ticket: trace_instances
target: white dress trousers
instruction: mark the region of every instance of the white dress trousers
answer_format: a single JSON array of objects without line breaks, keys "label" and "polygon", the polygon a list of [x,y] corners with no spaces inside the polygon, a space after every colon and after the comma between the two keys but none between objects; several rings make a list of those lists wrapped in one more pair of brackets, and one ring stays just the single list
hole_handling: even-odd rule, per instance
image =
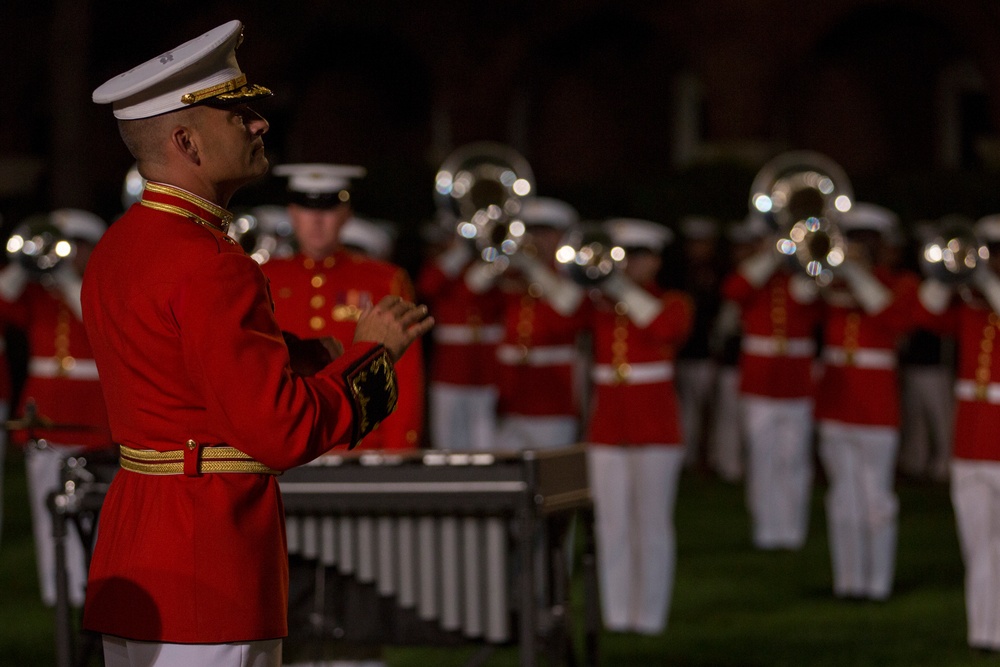
[{"label": "white dress trousers", "polygon": [[1000,462],[955,459],[951,467],[951,493],[965,569],[965,595],[968,643],[973,647],[1000,651]]},{"label": "white dress trousers", "polygon": [[473,386],[431,382],[428,391],[430,432],[433,448],[464,451],[476,450],[481,451],[493,449],[496,429],[496,409],[498,397],[497,386]]},{"label": "white dress trousers", "polygon": [[577,443],[579,423],[577,418],[570,416],[541,416],[507,415],[500,417],[495,443],[496,449],[505,450],[551,449],[570,446]]},{"label": "white dress trousers", "polygon": [[675,386],[681,415],[680,422],[682,426],[683,442],[685,449],[685,465],[690,468],[698,463],[701,455],[699,451],[703,441],[707,439],[707,421],[714,407],[716,382],[718,365],[714,359],[680,359],[675,362]]},{"label": "white dress trousers", "polygon": [[742,397],[739,390],[740,372],[739,367],[721,366],[718,371],[716,391],[714,402],[715,407],[709,435],[709,462],[713,470],[725,481],[734,483],[743,479],[745,463],[743,430],[740,417]]},{"label": "white dress trousers", "polygon": [[894,490],[895,466],[899,432],[893,427],[856,425],[824,420],[819,423],[820,456],[830,484],[826,497],[826,512],[833,570],[833,590],[838,597],[884,600],[891,594],[894,576],[898,513],[898,500]]},{"label": "white dress trousers", "polygon": [[775,398],[743,394],[741,406],[748,453],[747,467],[746,498],[750,515],[753,544],[760,549],[800,549],[804,544],[807,536],[813,476],[812,445],[812,400],[807,398]]},{"label": "white dress trousers", "polygon": [[282,667],[282,639],[219,644],[179,644],[128,640],[108,635],[104,635],[103,640],[105,667]]},{"label": "white dress trousers", "polygon": [[676,544],[674,522],[674,510],[684,453],[682,447],[661,445],[619,446],[589,445],[588,450],[588,472],[594,501],[600,594],[603,622],[610,631],[658,634],[666,628],[676,566]]}]

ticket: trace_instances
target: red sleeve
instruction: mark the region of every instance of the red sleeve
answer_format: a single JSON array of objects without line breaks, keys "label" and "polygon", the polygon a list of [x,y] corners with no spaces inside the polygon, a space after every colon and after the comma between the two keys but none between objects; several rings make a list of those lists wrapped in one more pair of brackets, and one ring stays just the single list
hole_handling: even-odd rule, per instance
[{"label": "red sleeve", "polygon": [[661,295],[660,299],[663,304],[663,310],[649,326],[648,330],[658,338],[675,346],[683,344],[690,335],[693,322],[694,307],[693,302],[689,296],[679,291],[668,291]]},{"label": "red sleeve", "polygon": [[741,304],[747,300],[754,294],[756,290],[744,276],[736,270],[727,276],[724,280],[721,287],[721,293],[724,300],[729,300]]}]

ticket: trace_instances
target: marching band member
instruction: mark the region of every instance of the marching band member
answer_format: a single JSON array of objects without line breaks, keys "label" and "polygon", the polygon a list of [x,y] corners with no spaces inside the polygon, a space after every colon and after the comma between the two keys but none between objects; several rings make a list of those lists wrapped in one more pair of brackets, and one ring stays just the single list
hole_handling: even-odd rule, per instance
[{"label": "marching band member", "polygon": [[[362,177],[366,171],[362,167],[324,164],[292,164],[275,167],[274,175],[288,177],[288,211],[298,248],[295,256],[268,261],[262,268],[269,281],[279,327],[301,339],[331,337],[343,343],[353,340],[356,321],[362,311],[386,295],[398,296],[408,301],[414,299],[414,290],[409,277],[401,267],[344,249],[343,230],[353,215],[351,203],[351,179]],[[365,449],[411,449],[421,445],[423,433],[424,397],[422,346],[418,340],[395,367],[400,387],[399,402],[395,412],[364,440]]]},{"label": "marching band member", "polygon": [[748,449],[746,495],[750,515],[753,544],[760,549],[800,549],[804,544],[807,536],[813,473],[812,453],[813,363],[816,353],[815,333],[819,322],[819,305],[810,278],[794,271],[777,251],[772,237],[766,236],[759,243],[757,252],[741,262],[723,284],[723,297],[740,307],[743,333],[740,360],[741,419]]},{"label": "marching band member", "polygon": [[824,289],[823,353],[824,371],[817,389],[815,411],[818,428],[820,456],[830,484],[825,500],[833,571],[833,589],[836,597],[884,600],[891,594],[894,579],[898,501],[893,487],[898,443],[899,416],[896,348],[900,338],[912,325],[917,279],[909,274],[891,274],[877,263],[883,235],[897,222],[894,213],[873,204],[857,203],[838,221],[848,239],[847,260],[837,268],[834,284]]},{"label": "marching band member", "polygon": [[951,495],[965,570],[965,602],[967,618],[967,641],[971,647],[1000,652],[1000,473],[1000,449],[996,444],[1000,420],[1000,357],[994,352],[1000,321],[1000,216],[990,215],[975,224],[976,237],[989,248],[989,261],[979,261],[971,278],[973,290],[961,289],[964,298],[956,300],[953,287],[933,278],[928,278],[920,285],[921,324],[956,341],[958,348],[957,380],[954,386],[956,409],[953,434],[954,452],[951,464]]},{"label": "marching band member", "polygon": [[[580,400],[575,378],[580,361],[576,341],[585,324],[582,315],[583,289],[553,269],[557,246],[566,230],[578,222],[578,214],[568,203],[545,197],[535,197],[525,200],[520,216],[526,226],[527,246],[511,257],[512,269],[499,284],[504,300],[504,337],[497,349],[499,398],[498,404],[499,426],[495,445],[502,449],[528,449],[561,447],[575,443],[579,436]],[[492,263],[479,262],[466,273],[466,283],[473,292],[483,294],[493,287],[499,277]]]},{"label": "marching band member", "polygon": [[481,294],[472,291],[465,281],[465,274],[472,265],[473,253],[468,240],[452,233],[447,247],[424,264],[417,282],[417,292],[435,317],[436,325],[432,333],[428,395],[431,444],[436,448],[464,450],[488,450],[493,448],[497,423],[496,416],[498,395],[496,350],[504,331],[502,322],[503,302],[500,291],[494,287]]},{"label": "marching band member", "polygon": [[605,628],[613,631],[657,634],[666,627],[674,576],[676,552],[673,518],[678,482],[684,457],[673,376],[675,352],[691,330],[692,302],[680,291],[663,291],[654,283],[661,264],[661,253],[671,234],[664,226],[644,220],[612,219],[605,224],[612,241],[626,250],[627,258],[623,272],[613,274],[601,286],[602,295],[588,311],[593,338],[593,402],[585,439],[588,444],[588,473],[594,500],[598,555],[600,599]]},{"label": "marching band member", "polygon": [[[93,92],[94,102],[111,104],[123,139],[147,182],[140,199],[110,228],[94,251],[81,289],[84,320],[100,373],[113,436],[121,446],[121,467],[105,497],[87,591],[83,628],[103,634],[107,666],[278,667],[282,661],[282,637],[287,635],[288,561],[277,473],[308,462],[335,445],[354,445],[392,411],[397,387],[393,367],[410,343],[433,326],[424,308],[391,296],[364,308],[344,352],[310,377],[294,373],[261,267],[225,232],[234,215],[225,208],[238,188],[265,175],[268,165],[262,138],[270,126],[249,104],[271,91],[249,83],[235,60],[244,26],[233,20],[107,81]],[[142,242],[156,228],[157,242]]]},{"label": "marching band member", "polygon": [[[108,419],[90,344],[82,321],[80,295],[82,277],[93,248],[104,232],[106,224],[97,216],[83,209],[55,209],[46,218],[75,249],[71,256],[59,262],[51,272],[33,276],[15,260],[0,273],[0,319],[24,331],[28,341],[29,355],[26,381],[21,393],[18,414],[27,415],[29,403],[39,415],[73,428],[34,429],[12,433],[12,440],[26,446],[25,461],[39,580],[43,602],[52,607],[56,602],[55,545],[52,530],[53,524],[46,500],[51,493],[62,489],[63,463],[68,456],[113,448]],[[84,545],[74,526],[69,528],[65,544],[69,599],[71,606],[83,606],[86,580],[86,555],[89,545]]]}]

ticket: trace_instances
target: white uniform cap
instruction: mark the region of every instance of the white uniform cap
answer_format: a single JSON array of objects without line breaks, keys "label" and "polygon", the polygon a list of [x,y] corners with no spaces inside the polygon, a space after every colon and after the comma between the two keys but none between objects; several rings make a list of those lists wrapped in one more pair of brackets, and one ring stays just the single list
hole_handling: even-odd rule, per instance
[{"label": "white uniform cap", "polygon": [[376,223],[362,218],[352,217],[341,228],[338,241],[343,245],[358,249],[368,256],[380,259],[388,259],[392,251],[392,238],[389,232],[382,226]]},{"label": "white uniform cap", "polygon": [[82,239],[94,243],[98,242],[106,229],[106,223],[97,215],[81,209],[69,208],[53,210],[49,215],[49,220],[56,227],[69,239]]},{"label": "white uniform cap", "polygon": [[288,177],[288,190],[291,195],[291,200],[302,205],[317,208],[331,208],[350,200],[349,191],[352,185],[352,180],[364,177],[368,172],[361,166],[314,163],[306,164],[286,164],[275,167],[273,171],[274,175]]},{"label": "white uniform cap", "polygon": [[241,21],[233,20],[107,81],[93,92],[92,99],[98,104],[112,103],[114,116],[119,119],[141,119],[180,109],[205,100],[216,100],[225,102],[270,95],[272,91],[257,85],[248,85],[246,76],[240,69],[234,53],[242,41],[243,27]]},{"label": "white uniform cap", "polygon": [[612,242],[624,248],[644,248],[656,253],[661,252],[665,246],[673,240],[673,234],[667,227],[651,221],[631,218],[616,218],[605,221],[604,228],[611,238]]},{"label": "white uniform cap", "polygon": [[891,235],[894,227],[898,226],[899,221],[898,216],[887,208],[875,204],[864,202],[855,202],[850,209],[837,220],[837,224],[842,231],[867,230],[877,231],[885,236]]},{"label": "white uniform cap", "polygon": [[983,243],[995,243],[1000,242],[1000,214],[993,214],[982,218],[977,221],[974,227],[975,234]]},{"label": "white uniform cap", "polygon": [[707,240],[717,238],[719,234],[719,224],[715,219],[703,216],[688,216],[681,219],[680,224],[680,229],[682,236],[689,239],[696,240]]},{"label": "white uniform cap", "polygon": [[547,197],[531,197],[524,200],[520,213],[520,218],[527,226],[544,226],[559,229],[566,229],[579,222],[579,215],[575,208],[563,201]]}]

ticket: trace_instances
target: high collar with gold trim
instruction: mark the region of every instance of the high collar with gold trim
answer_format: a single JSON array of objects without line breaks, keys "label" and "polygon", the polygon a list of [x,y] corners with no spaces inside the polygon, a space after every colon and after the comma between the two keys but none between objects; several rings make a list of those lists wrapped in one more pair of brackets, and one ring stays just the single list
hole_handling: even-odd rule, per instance
[{"label": "high collar with gold trim", "polygon": [[175,214],[181,216],[201,225],[215,229],[225,234],[234,217],[232,213],[190,192],[167,184],[149,181],[146,184],[139,203],[152,209]]}]

